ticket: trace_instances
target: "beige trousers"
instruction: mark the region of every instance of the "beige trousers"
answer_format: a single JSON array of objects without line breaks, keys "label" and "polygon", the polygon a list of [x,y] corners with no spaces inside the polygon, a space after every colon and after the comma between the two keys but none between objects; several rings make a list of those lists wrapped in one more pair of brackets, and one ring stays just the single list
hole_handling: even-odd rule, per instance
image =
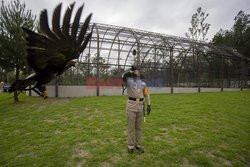
[{"label": "beige trousers", "polygon": [[[138,102],[136,106],[131,105],[128,101],[127,111],[128,125],[128,148],[132,149],[134,146],[141,147],[141,143],[142,129],[141,127],[143,119],[143,104],[141,101],[139,104]],[[135,109],[136,107],[136,111]]]}]

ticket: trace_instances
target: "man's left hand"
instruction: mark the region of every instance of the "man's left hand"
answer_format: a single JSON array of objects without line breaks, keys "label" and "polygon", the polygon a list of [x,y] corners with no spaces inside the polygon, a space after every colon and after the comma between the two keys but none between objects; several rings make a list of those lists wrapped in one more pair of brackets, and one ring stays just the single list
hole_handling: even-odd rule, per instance
[{"label": "man's left hand", "polygon": [[151,111],[151,105],[147,105],[147,115],[149,115]]}]

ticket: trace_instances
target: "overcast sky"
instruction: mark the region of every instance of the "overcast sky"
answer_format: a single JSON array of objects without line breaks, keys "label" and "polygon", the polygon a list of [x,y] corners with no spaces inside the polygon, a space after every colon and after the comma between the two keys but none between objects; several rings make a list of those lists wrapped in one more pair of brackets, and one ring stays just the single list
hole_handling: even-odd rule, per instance
[{"label": "overcast sky", "polygon": [[[199,6],[201,6],[203,11],[208,12],[209,16],[206,21],[207,23],[211,24],[208,34],[208,38],[210,39],[218,32],[220,28],[224,29],[230,29],[234,22],[234,18],[240,10],[250,13],[250,0],[83,0],[76,0],[76,7],[79,7],[84,1],[85,5],[82,21],[88,13],[92,12],[93,14],[92,22],[94,22],[134,28],[150,31],[185,37],[185,33],[191,25],[190,23],[191,17]],[[63,9],[75,0],[19,0],[26,3],[27,9],[31,9],[35,14],[39,15],[40,11],[45,8],[48,9],[50,19],[54,8],[58,3],[63,2]]]}]

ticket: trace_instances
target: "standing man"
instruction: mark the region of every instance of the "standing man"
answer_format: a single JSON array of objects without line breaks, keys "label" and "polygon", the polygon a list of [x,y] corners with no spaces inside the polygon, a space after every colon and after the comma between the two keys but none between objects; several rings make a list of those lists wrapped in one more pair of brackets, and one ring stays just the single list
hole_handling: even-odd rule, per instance
[{"label": "standing man", "polygon": [[128,97],[127,106],[128,128],[128,153],[133,153],[135,149],[136,150],[140,153],[144,153],[144,150],[141,144],[141,139],[142,133],[141,126],[144,116],[144,102],[146,98],[147,106],[147,114],[150,114],[151,110],[150,99],[149,93],[145,82],[143,82],[140,78],[140,72],[138,68],[134,66],[132,66],[131,70],[123,74],[123,79],[126,79],[127,85],[127,91]]}]

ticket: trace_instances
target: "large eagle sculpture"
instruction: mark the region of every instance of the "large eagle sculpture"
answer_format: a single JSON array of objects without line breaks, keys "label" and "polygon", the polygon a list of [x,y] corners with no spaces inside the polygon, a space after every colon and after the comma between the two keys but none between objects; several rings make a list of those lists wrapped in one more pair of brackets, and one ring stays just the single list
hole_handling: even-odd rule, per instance
[{"label": "large eagle sculpture", "polygon": [[61,75],[64,72],[71,67],[76,65],[74,59],[78,59],[80,55],[86,47],[92,35],[92,30],[88,33],[89,24],[91,19],[92,13],[88,15],[88,16],[82,26],[80,27],[79,23],[82,12],[84,5],[80,6],[76,12],[74,20],[72,24],[70,24],[70,20],[75,3],[73,3],[69,6],[68,6],[64,15],[62,26],[60,23],[62,3],[60,3],[54,10],[52,18],[52,29],[49,28],[47,10],[45,9],[41,11],[39,23],[39,33],[34,32],[25,28],[23,28],[27,35],[26,39],[28,48],[27,49],[27,60],[28,64],[35,72],[23,80],[17,80],[10,86],[9,92],[29,90],[28,87],[32,85],[34,86],[30,89],[41,95],[41,91],[39,91],[42,86],[48,83],[57,76]]}]

